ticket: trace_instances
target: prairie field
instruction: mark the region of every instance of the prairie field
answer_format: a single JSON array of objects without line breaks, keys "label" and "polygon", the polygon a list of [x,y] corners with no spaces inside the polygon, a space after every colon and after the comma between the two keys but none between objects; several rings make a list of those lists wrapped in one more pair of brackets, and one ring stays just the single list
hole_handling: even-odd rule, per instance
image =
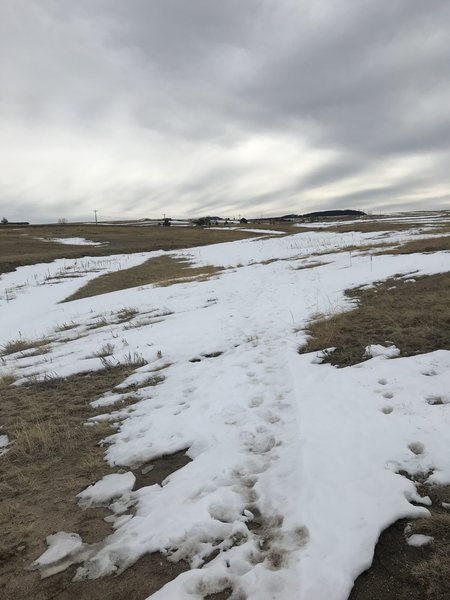
[{"label": "prairie field", "polygon": [[443,600],[450,597],[450,449],[450,212],[433,212],[306,223],[246,224],[225,228],[74,224],[0,228],[0,595],[1,599],[178,600]]}]

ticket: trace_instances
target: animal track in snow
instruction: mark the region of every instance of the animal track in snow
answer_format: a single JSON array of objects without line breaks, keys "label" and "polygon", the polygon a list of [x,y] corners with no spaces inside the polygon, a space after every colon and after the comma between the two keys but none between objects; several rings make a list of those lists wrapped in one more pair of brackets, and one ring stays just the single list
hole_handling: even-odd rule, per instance
[{"label": "animal track in snow", "polygon": [[274,424],[280,421],[280,417],[270,411],[267,411],[263,416],[264,419],[267,423]]},{"label": "animal track in snow", "polygon": [[391,414],[393,412],[393,408],[390,406],[386,406],[382,408],[382,412],[385,414]]},{"label": "animal track in snow", "polygon": [[385,398],[388,399],[392,399],[394,396],[395,395],[391,392],[385,392],[381,395]]},{"label": "animal track in snow", "polygon": [[263,398],[259,397],[252,398],[249,402],[248,406],[251,408],[259,407],[263,402]]},{"label": "animal track in snow", "polygon": [[382,378],[378,380],[378,384],[383,385],[387,385],[387,383],[388,383],[386,379]]}]

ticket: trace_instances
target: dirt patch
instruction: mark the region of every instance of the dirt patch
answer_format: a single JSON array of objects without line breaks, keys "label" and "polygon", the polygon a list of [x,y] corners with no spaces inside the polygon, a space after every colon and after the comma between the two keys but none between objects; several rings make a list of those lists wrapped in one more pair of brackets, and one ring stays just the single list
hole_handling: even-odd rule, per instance
[{"label": "dirt patch", "polygon": [[172,454],[163,456],[150,462],[133,471],[136,478],[134,489],[139,489],[143,487],[159,484],[159,485],[171,474],[188,464],[192,460],[186,455],[187,447],[186,449]]},{"label": "dirt patch", "polygon": [[[232,241],[256,237],[261,235],[237,229],[231,231],[225,228],[216,230],[197,227],[184,227],[138,226],[127,225],[101,226],[76,224],[60,225],[17,227],[13,229],[0,227],[0,274],[13,270],[19,266],[53,261],[58,258],[81,258],[87,256],[95,257],[161,250],[174,250]],[[87,246],[65,245],[36,238],[67,238],[78,237],[105,244],[101,246]]]},{"label": "dirt patch", "polygon": [[[430,508],[431,518],[418,520],[410,522],[403,520],[397,522],[382,533],[376,546],[372,566],[359,576],[348,600],[444,600],[450,598],[450,512],[441,507],[442,501],[450,502],[450,487],[419,486],[419,493],[430,496],[433,504]],[[410,528],[409,534],[418,533],[434,537],[432,543],[422,547],[414,547],[406,544],[405,531],[406,527]]]},{"label": "dirt patch", "polygon": [[[0,527],[2,534],[0,541],[0,597],[5,600],[49,600],[54,598],[69,600],[82,598],[120,600],[143,600],[188,567],[183,563],[172,564],[159,554],[145,556],[119,576],[80,582],[71,582],[75,568],[40,581],[38,573],[25,570],[46,548],[45,537],[58,531],[77,532],[88,543],[100,542],[111,532],[111,526],[103,520],[108,513],[107,509],[93,508],[82,510],[76,506],[76,494],[87,486],[112,471],[104,460],[104,449],[98,445],[101,439],[115,430],[106,423],[88,427],[83,425],[87,419],[95,414],[89,403],[121,382],[133,371],[131,367],[122,367],[76,376],[63,380],[52,380],[15,387],[3,381],[1,390],[3,430],[13,442],[9,451],[0,458]],[[156,470],[162,477],[163,465]]]},{"label": "dirt patch", "polygon": [[203,600],[228,600],[231,596],[232,592],[232,588],[226,588],[226,589],[222,591],[217,593],[209,594],[203,598],[205,599]]},{"label": "dirt patch", "polygon": [[141,265],[111,273],[104,274],[90,281],[65,300],[65,302],[99,295],[111,292],[151,284],[166,285],[203,278],[207,278],[221,271],[221,268],[212,266],[198,267],[192,267],[190,262],[186,259],[175,258],[170,256],[163,256],[146,261]]},{"label": "dirt patch", "polygon": [[312,323],[307,332],[312,336],[307,344],[300,349],[301,353],[317,351],[332,347],[337,349],[326,357],[325,361],[340,367],[356,364],[364,360],[364,348],[370,344],[382,344],[388,341],[393,343],[400,349],[402,357],[432,351],[439,349],[450,349],[450,273],[446,273],[409,280],[394,278],[368,289],[347,290],[346,295],[357,302],[357,308],[351,311],[334,315],[327,319],[321,319]]}]

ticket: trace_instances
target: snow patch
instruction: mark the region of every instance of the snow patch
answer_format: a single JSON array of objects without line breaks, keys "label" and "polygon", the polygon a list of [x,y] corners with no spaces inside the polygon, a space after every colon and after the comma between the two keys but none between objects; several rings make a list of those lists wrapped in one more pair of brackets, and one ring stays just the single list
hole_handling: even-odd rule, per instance
[{"label": "snow patch", "polygon": [[105,476],[97,482],[84,490],[77,495],[80,507],[87,508],[93,506],[101,506],[108,505],[111,500],[119,498],[129,497],[136,479],[132,471],[120,474],[110,474]]},{"label": "snow patch", "polygon": [[106,244],[110,242],[95,242],[84,238],[76,237],[70,238],[35,238],[42,241],[51,242],[57,243],[65,245],[71,245],[92,246],[98,246]]},{"label": "snow patch", "polygon": [[409,546],[418,547],[422,547],[430,544],[433,542],[434,538],[431,536],[420,534],[414,534],[408,537],[407,538],[407,543]]},{"label": "snow patch", "polygon": [[393,358],[400,355],[400,351],[395,345],[385,346],[378,344],[374,344],[366,347],[365,350],[365,356],[374,358],[375,357]]}]

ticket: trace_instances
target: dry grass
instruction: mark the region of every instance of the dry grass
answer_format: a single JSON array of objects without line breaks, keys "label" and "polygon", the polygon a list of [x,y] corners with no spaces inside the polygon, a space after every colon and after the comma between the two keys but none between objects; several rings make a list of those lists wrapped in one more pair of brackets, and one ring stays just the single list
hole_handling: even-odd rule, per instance
[{"label": "dry grass", "polygon": [[319,351],[331,347],[336,347],[335,351],[328,356],[327,361],[338,366],[345,366],[363,361],[364,347],[370,344],[382,344],[388,341],[394,343],[400,350],[402,356],[411,355],[441,349],[450,349],[450,273],[421,277],[414,282],[408,282],[402,279],[391,279],[370,289],[347,290],[346,295],[359,303],[356,309],[314,322],[308,327],[311,338],[301,352]]},{"label": "dry grass", "polygon": [[[58,258],[80,258],[84,256],[108,256],[114,254],[130,253],[161,250],[172,250],[232,241],[255,237],[261,235],[239,230],[218,229],[214,230],[197,227],[169,227],[149,226],[143,227],[127,225],[115,226],[103,226],[70,224],[65,226],[57,225],[18,227],[0,227],[0,274],[13,270],[19,266],[53,261]],[[63,238],[66,237],[80,237],[106,244],[102,246],[76,246],[64,245],[49,241],[43,241],[35,238]]]},{"label": "dry grass", "polygon": [[[105,435],[114,432],[110,425],[84,426],[85,420],[94,414],[88,403],[130,374],[131,369],[122,367],[113,372],[103,372],[81,375],[62,381],[50,381],[9,388],[2,390],[2,424],[11,441],[9,451],[0,459],[0,521],[2,532],[0,547],[0,558],[15,557],[17,546],[26,545],[22,553],[30,563],[45,547],[43,543],[49,532],[57,530],[72,530],[70,520],[81,520],[81,516],[76,514],[71,505],[71,500],[82,488],[110,471],[103,458],[103,451],[97,444]],[[0,582],[5,583],[1,573],[7,577],[8,563],[0,571]]]},{"label": "dry grass", "polygon": [[0,389],[7,387],[11,385],[16,381],[16,377],[14,375],[10,374],[6,374],[1,376],[0,377]]},{"label": "dry grass", "polygon": [[[93,508],[83,511],[74,505],[76,493],[111,471],[104,459],[104,451],[98,442],[115,430],[110,424],[102,422],[90,427],[83,426],[87,419],[96,414],[89,403],[121,382],[132,373],[133,368],[122,366],[106,371],[77,375],[65,380],[53,379],[22,386],[5,386],[2,390],[2,424],[12,443],[0,461],[0,595],[3,600],[33,599],[46,600],[57,598],[64,600],[76,600],[80,598],[120,600],[148,597],[186,568],[186,564],[171,564],[160,554],[148,555],[118,577],[72,583],[74,568],[41,581],[38,572],[29,572],[28,567],[46,548],[45,537],[60,530],[78,532],[87,543],[101,542],[111,531],[111,526],[103,520],[110,513],[105,509]],[[128,405],[136,400],[129,396],[122,405]]]},{"label": "dry grass", "polygon": [[35,349],[36,350],[35,354],[40,354],[44,353],[49,350],[49,345],[53,340],[50,338],[43,338],[34,340],[30,340],[19,337],[9,341],[0,347],[0,355],[6,355],[13,354],[19,352],[23,352],[27,350]]},{"label": "dry grass", "polygon": [[117,310],[116,316],[117,320],[121,323],[129,321],[139,314],[139,310],[137,308],[133,307],[124,307],[124,308],[118,311]]},{"label": "dry grass", "polygon": [[418,225],[413,223],[405,223],[388,221],[381,219],[375,219],[371,222],[351,223],[346,224],[345,221],[341,224],[328,227],[312,227],[298,228],[299,231],[314,231],[340,233],[348,233],[355,232],[368,233],[384,231],[402,231],[419,227]]},{"label": "dry grass", "polygon": [[221,268],[212,266],[200,267],[192,267],[187,259],[176,258],[169,256],[163,256],[147,260],[141,265],[115,272],[104,274],[90,281],[65,300],[66,302],[83,298],[104,294],[115,291],[151,284],[168,285],[188,280],[207,278],[221,271]]},{"label": "dry grass", "polygon": [[423,253],[427,253],[441,251],[450,251],[450,235],[434,238],[411,240],[395,248],[381,253],[390,254],[400,254]]}]

